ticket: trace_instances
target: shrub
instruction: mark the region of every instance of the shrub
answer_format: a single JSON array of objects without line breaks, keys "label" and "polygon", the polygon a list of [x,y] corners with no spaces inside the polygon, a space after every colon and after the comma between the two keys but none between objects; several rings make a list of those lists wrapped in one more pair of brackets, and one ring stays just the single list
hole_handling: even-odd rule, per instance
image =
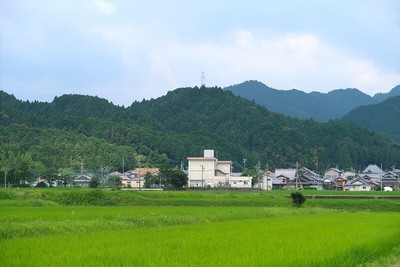
[{"label": "shrub", "polygon": [[47,187],[47,184],[44,182],[42,181],[36,184],[38,185],[34,186],[40,188]]},{"label": "shrub", "polygon": [[304,196],[299,192],[292,192],[291,195],[292,201],[294,206],[299,207],[303,206],[302,205],[305,201],[306,200]]}]

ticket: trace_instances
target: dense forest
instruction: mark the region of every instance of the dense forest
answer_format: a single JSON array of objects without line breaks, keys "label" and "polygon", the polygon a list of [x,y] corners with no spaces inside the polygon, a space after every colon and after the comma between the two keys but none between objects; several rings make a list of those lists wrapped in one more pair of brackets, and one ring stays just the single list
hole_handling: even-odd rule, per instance
[{"label": "dense forest", "polygon": [[389,137],[392,138],[400,143],[400,96],[396,96],[388,99],[379,104],[364,106],[359,107],[349,113],[342,118],[345,121],[349,121],[361,126],[375,131],[379,133],[385,134]]},{"label": "dense forest", "polygon": [[83,168],[97,173],[132,168],[139,165],[160,166],[168,162],[178,166],[182,161],[185,165],[187,156],[201,156],[203,149],[214,149],[219,159],[234,160],[234,171],[242,171],[242,158],[247,158],[247,167],[252,168],[259,162],[264,166],[284,168],[295,166],[296,162],[312,169],[320,171],[332,166],[343,168],[362,168],[371,163],[382,163],[385,169],[400,165],[400,146],[390,139],[349,123],[337,121],[319,123],[312,120],[301,120],[274,113],[255,103],[218,88],[195,88],[177,89],[158,99],[135,102],[128,108],[116,106],[106,100],[96,97],[77,95],[66,95],[56,98],[50,103],[21,101],[4,92],[0,92],[0,154],[2,173],[6,172],[14,179],[25,179],[61,170],[78,171]]}]

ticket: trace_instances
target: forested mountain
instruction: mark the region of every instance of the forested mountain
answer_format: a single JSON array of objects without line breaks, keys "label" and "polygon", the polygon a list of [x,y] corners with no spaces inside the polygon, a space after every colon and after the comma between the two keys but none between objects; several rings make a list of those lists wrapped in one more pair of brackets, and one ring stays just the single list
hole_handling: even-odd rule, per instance
[{"label": "forested mountain", "polygon": [[[100,168],[106,166],[110,169],[121,168],[121,158],[125,159],[126,168],[136,165],[137,156],[144,164],[159,165],[166,161],[167,157],[177,165],[189,156],[200,156],[203,149],[215,149],[219,159],[232,159],[234,163],[234,171],[242,171],[242,158],[247,158],[247,166],[253,168],[259,160],[264,166],[267,162],[270,167],[293,167],[297,162],[312,169],[323,170],[331,166],[340,166],[340,168],[363,167],[371,163],[382,162],[383,167],[400,166],[400,146],[387,138],[346,122],[334,121],[327,123],[319,123],[312,120],[301,120],[274,113],[255,103],[218,88],[196,88],[177,89],[158,99],[136,102],[126,108],[116,106],[103,99],[88,96],[68,95],[56,98],[52,103],[22,102],[3,92],[0,92],[0,126],[1,150],[0,155],[3,169],[7,162],[11,161],[17,164],[36,165],[47,168],[80,167],[81,162],[93,168]],[[15,171],[14,176],[23,175]],[[13,159],[20,157],[19,161]]]},{"label": "forested mountain", "polygon": [[398,96],[400,95],[400,85],[395,86],[390,92],[386,93],[379,93],[375,94],[373,98],[374,98],[375,102],[375,103],[379,103],[391,97]]},{"label": "forested mountain", "polygon": [[364,106],[359,107],[349,113],[342,118],[343,121],[350,121],[356,124],[377,132],[384,134],[400,143],[400,96],[396,96],[388,99],[379,104]]},{"label": "forested mountain", "polygon": [[325,94],[317,92],[306,93],[298,90],[279,90],[271,88],[257,81],[248,81],[243,83],[225,88],[236,94],[251,100],[255,100],[259,104],[265,106],[272,111],[279,112],[289,116],[306,119],[311,118],[315,120],[323,122],[332,119],[339,119],[346,114],[358,106],[372,104],[382,101],[388,97],[396,95],[400,95],[400,86],[393,88],[392,91],[386,94],[378,94],[373,97],[367,95],[356,89],[338,89]]},{"label": "forested mountain", "polygon": [[158,165],[168,160],[167,155],[151,150],[146,147],[139,147],[126,145],[119,133],[119,127],[125,129],[126,109],[114,105],[103,99],[95,97],[75,95],[65,95],[61,97],[56,97],[52,103],[28,102],[19,101],[15,97],[0,90],[0,171],[7,172],[10,181],[35,178],[39,176],[53,175],[62,172],[72,175],[83,168],[84,171],[100,174],[117,170],[121,171],[136,167],[137,160],[141,160],[141,166],[151,166]]}]

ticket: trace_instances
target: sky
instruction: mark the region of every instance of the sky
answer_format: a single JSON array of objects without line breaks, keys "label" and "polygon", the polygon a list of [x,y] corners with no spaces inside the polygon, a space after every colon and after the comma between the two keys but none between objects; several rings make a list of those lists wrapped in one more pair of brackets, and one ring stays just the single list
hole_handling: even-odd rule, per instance
[{"label": "sky", "polygon": [[23,100],[51,102],[55,96],[66,94],[81,94],[103,97],[116,104],[128,106],[134,101],[159,97],[176,88],[200,86],[203,72],[206,86],[224,87],[250,80],[257,80],[273,88],[286,90],[295,88],[307,92],[315,91],[326,92],[341,88],[356,88],[370,95],[380,92],[387,92],[400,83],[400,0],[334,0],[330,1],[296,0],[265,1],[209,0],[192,1],[182,0],[157,1],[99,0],[0,0],[0,89]]}]

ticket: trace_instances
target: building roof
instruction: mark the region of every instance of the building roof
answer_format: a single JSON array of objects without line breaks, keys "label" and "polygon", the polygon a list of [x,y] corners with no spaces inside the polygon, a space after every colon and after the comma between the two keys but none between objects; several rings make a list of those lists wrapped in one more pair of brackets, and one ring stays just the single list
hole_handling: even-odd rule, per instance
[{"label": "building roof", "polygon": [[361,178],[355,178],[357,179],[347,181],[346,186],[356,186],[369,185],[373,184],[371,185],[377,185],[377,183]]},{"label": "building roof", "polygon": [[386,173],[380,168],[376,165],[374,164],[370,164],[367,168],[363,170],[363,173],[381,174],[382,174]]},{"label": "building roof", "polygon": [[282,176],[284,176],[290,179],[294,179],[296,176],[296,169],[276,169],[275,172],[275,177]]},{"label": "building roof", "polygon": [[342,171],[336,168],[330,168],[326,170],[325,173],[329,171],[333,171],[338,173],[342,173]]},{"label": "building roof", "polygon": [[194,161],[192,160],[206,160],[215,161],[218,159],[214,158],[209,157],[211,158],[205,157],[189,157],[187,158],[188,162],[190,160]]},{"label": "building roof", "polygon": [[91,177],[90,177],[86,175],[81,175],[77,176],[74,180],[76,182],[87,182],[91,181]]}]

